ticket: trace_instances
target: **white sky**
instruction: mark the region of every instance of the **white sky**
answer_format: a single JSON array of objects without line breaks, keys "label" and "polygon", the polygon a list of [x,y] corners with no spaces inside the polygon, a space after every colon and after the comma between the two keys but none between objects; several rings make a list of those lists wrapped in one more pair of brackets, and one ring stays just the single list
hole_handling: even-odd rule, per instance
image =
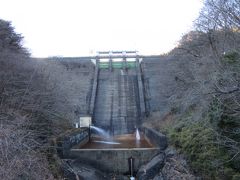
[{"label": "white sky", "polygon": [[24,44],[35,57],[60,56],[85,56],[97,51],[108,50],[138,50],[140,54],[157,54],[166,53],[174,47],[183,34],[191,30],[192,22],[197,17],[202,6],[202,0],[0,0],[0,18],[11,21],[17,32],[22,34],[25,37]]}]

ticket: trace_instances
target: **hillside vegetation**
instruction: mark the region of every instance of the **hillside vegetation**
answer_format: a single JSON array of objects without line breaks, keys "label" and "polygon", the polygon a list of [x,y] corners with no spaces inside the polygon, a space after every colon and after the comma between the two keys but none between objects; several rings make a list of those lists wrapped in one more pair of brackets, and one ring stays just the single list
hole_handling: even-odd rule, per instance
[{"label": "hillside vegetation", "polygon": [[[0,19],[0,148],[0,179],[47,179],[60,178],[61,174],[58,172],[56,160],[49,148],[51,148],[50,139],[67,130],[72,128],[74,121],[76,121],[81,113],[86,115],[87,109],[88,94],[92,76],[91,71],[93,68],[91,62],[66,62],[62,61],[57,58],[47,59],[33,59],[29,57],[29,53],[21,44],[22,36],[15,33],[13,28],[10,23]],[[78,80],[84,78],[83,82]]]},{"label": "hillside vegetation", "polygon": [[[164,104],[156,109],[148,119],[152,120],[152,126],[159,129],[167,134],[171,144],[175,146],[179,151],[185,155],[191,166],[193,172],[205,179],[240,179],[240,75],[240,23],[239,19],[240,11],[240,5],[239,1],[207,0],[203,9],[199,17],[195,23],[195,30],[183,36],[177,47],[168,54],[162,57],[166,62],[161,65],[165,67],[170,66],[164,74],[158,75],[156,69],[161,69],[157,62],[151,62],[155,65],[151,72],[146,71],[147,74],[151,73],[155,79],[159,79],[159,86],[154,85],[161,94],[158,99],[157,95],[153,101],[158,101]],[[166,81],[162,80],[163,76]],[[145,62],[146,66],[149,63]]]}]

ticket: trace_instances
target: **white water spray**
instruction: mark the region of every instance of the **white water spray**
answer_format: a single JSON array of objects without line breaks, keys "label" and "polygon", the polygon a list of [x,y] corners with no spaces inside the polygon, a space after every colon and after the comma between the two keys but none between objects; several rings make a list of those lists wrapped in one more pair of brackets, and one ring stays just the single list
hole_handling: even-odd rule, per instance
[{"label": "white water spray", "polygon": [[121,143],[110,141],[92,141],[95,142],[104,144],[108,144],[115,145],[119,144]]},{"label": "white water spray", "polygon": [[140,135],[138,128],[136,130],[136,139],[138,142],[141,138]]},{"label": "white water spray", "polygon": [[105,144],[109,144],[113,145],[122,144],[117,142],[111,141],[110,140],[111,138],[108,132],[101,128],[94,126],[91,125],[90,128],[94,129],[101,137],[106,139],[108,141],[95,141],[97,140],[93,141],[93,142]]},{"label": "white water spray", "polygon": [[94,126],[91,125],[90,128],[94,129],[98,134],[105,138],[109,138],[110,136],[104,129]]},{"label": "white water spray", "polygon": [[123,70],[121,68],[121,74],[123,77],[124,73]]}]

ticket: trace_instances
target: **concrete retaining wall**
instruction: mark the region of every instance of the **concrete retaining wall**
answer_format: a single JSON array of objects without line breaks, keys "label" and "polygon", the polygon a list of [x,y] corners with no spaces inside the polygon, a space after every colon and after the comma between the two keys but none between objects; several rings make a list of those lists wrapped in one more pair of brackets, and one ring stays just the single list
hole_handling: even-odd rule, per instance
[{"label": "concrete retaining wall", "polygon": [[143,85],[142,76],[141,67],[138,59],[136,64],[137,68],[136,66],[137,74],[137,78],[138,84],[139,96],[140,112],[140,117],[144,117],[145,115],[145,107],[144,92]]},{"label": "concrete retaining wall", "polygon": [[145,127],[143,127],[142,130],[144,133],[146,139],[154,145],[160,148],[160,150],[165,150],[167,147],[167,140],[166,136],[159,132],[153,129]]},{"label": "concrete retaining wall", "polygon": [[63,158],[64,156],[64,158],[68,157],[70,150],[73,146],[78,145],[82,145],[88,142],[89,140],[89,129],[87,128],[78,128],[80,129],[75,129],[72,131],[68,133],[63,134],[65,135],[59,135],[61,136],[57,138],[57,150],[60,157]]},{"label": "concrete retaining wall", "polygon": [[70,158],[76,158],[82,162],[84,163],[88,163],[92,166],[105,172],[126,173],[129,171],[128,159],[131,157],[135,158],[134,159],[134,171],[136,172],[140,167],[148,162],[156,155],[160,152],[159,148],[136,148],[132,149],[80,149],[71,149],[70,154]]},{"label": "concrete retaining wall", "polygon": [[105,172],[126,173],[129,171],[129,167],[128,160],[130,157],[134,158],[134,170],[135,172],[143,165],[149,162],[152,158],[158,154],[167,147],[167,141],[166,137],[162,134],[152,129],[144,127],[142,130],[144,133],[146,138],[153,144],[157,146],[156,148],[136,148],[126,149],[128,148],[122,149],[123,148],[117,149],[75,149],[74,146],[78,144],[77,148],[84,144],[88,142],[89,138],[89,133],[88,128],[83,128],[74,130],[74,132],[70,132],[62,136],[57,140],[58,146],[58,150],[60,157],[64,158],[68,158],[77,159],[81,162],[92,166],[96,168]]}]

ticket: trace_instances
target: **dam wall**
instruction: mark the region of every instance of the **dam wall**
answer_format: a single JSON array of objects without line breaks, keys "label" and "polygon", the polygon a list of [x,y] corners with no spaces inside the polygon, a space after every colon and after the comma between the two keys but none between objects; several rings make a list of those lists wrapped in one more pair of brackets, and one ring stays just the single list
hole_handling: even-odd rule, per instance
[{"label": "dam wall", "polygon": [[163,114],[164,114],[170,110],[170,106],[173,106],[169,103],[173,102],[172,99],[177,98],[173,95],[178,93],[176,92],[178,91],[180,86],[177,86],[175,77],[180,73],[176,71],[176,62],[173,60],[164,58],[164,57],[159,56],[155,56],[153,57],[144,57],[141,66],[143,77],[144,86],[145,92],[145,99],[147,115],[157,111],[162,113]]},{"label": "dam wall", "polygon": [[[57,85],[57,91],[59,91],[59,94],[64,94],[57,102],[57,106],[59,111],[63,112],[71,123],[79,122],[79,117],[88,115],[90,111],[90,106],[91,94],[93,85],[95,66],[91,61],[91,57],[73,57],[75,58],[69,57],[52,57],[50,58],[43,59],[43,62],[47,64],[47,66],[51,66],[51,76],[59,76],[54,79]],[[55,95],[58,96],[58,94]]]},{"label": "dam wall", "polygon": [[69,95],[64,103],[59,105],[64,109],[69,109],[75,122],[79,122],[79,117],[84,116],[91,116],[93,124],[104,129],[109,131],[113,135],[131,133],[135,130],[135,127],[140,127],[145,116],[156,111],[161,111],[163,114],[169,110],[171,99],[176,98],[171,96],[177,91],[176,84],[172,82],[177,80],[175,76],[180,72],[175,72],[176,61],[167,60],[160,56],[130,56],[130,58],[136,58],[136,64],[128,64],[125,57],[120,64],[113,61],[100,65],[97,63],[98,57],[91,56],[93,57],[77,57],[73,58],[63,57],[48,58],[48,60],[56,61],[69,71],[69,75],[63,80],[61,89],[68,92]]}]

